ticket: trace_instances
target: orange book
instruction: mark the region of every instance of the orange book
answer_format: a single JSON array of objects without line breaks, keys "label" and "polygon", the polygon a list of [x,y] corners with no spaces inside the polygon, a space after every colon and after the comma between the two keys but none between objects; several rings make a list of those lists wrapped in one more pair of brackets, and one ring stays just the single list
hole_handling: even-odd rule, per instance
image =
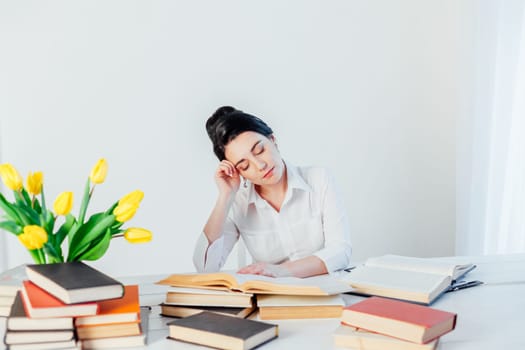
[{"label": "orange book", "polygon": [[455,328],[457,314],[410,303],[402,301],[377,297],[372,297],[365,300],[344,308],[341,320],[344,324],[374,332],[422,344],[433,340]]},{"label": "orange book", "polygon": [[137,285],[125,285],[124,297],[117,299],[111,299],[98,302],[99,308],[98,315],[79,317],[75,319],[75,326],[98,324],[118,323],[133,322],[139,319],[140,308],[139,299],[139,290]]},{"label": "orange book", "polygon": [[80,316],[93,315],[97,314],[98,308],[97,303],[66,304],[43,289],[29,281],[23,281],[21,292],[22,299],[26,313],[32,318],[72,317]]}]

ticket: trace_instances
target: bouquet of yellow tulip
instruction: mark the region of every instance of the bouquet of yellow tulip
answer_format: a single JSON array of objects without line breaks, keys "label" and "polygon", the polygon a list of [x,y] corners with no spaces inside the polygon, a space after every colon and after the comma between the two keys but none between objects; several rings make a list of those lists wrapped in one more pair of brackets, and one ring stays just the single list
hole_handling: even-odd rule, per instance
[{"label": "bouquet of yellow tulip", "polygon": [[[144,195],[142,191],[136,190],[126,195],[104,212],[95,213],[85,220],[87,208],[96,185],[103,183],[107,173],[108,166],[105,159],[100,159],[93,168],[87,180],[78,217],[73,216],[70,212],[73,205],[73,192],[64,192],[58,195],[54,203],[52,211],[46,206],[42,172],[28,173],[26,189],[23,185],[23,179],[15,168],[10,164],[0,164],[0,176],[7,187],[14,192],[14,202],[9,202],[0,192],[0,207],[4,213],[5,220],[0,222],[0,229],[13,233],[28,250],[36,263],[49,263],[69,261],[96,260],[103,256],[107,250],[112,238],[123,237],[132,243],[141,243],[151,241],[152,233],[144,228],[134,228],[122,229],[123,224],[134,216]],[[67,258],[65,261],[62,246],[67,236]],[[59,215],[65,218],[59,228],[55,228]]]}]

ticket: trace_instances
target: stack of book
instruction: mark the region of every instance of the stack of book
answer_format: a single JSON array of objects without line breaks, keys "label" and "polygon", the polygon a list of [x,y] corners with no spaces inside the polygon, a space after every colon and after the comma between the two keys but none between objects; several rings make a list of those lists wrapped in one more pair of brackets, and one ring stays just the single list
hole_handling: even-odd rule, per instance
[{"label": "stack of book", "polygon": [[10,350],[37,349],[94,349],[119,346],[137,346],[144,345],[144,336],[140,328],[140,312],[137,286],[123,286],[120,282],[81,262],[38,265],[27,265],[26,270],[27,280],[23,281],[22,287],[16,296],[6,323],[5,343]]},{"label": "stack of book", "polygon": [[442,335],[451,331],[455,328],[457,315],[452,313],[424,306],[402,301],[378,297],[373,297],[344,308],[341,318],[341,324],[334,334],[335,346],[366,350],[396,349],[403,350],[431,350],[436,349],[439,339]]},{"label": "stack of book", "polygon": [[[161,305],[163,315],[169,316],[184,317],[203,311],[217,312],[245,318],[255,307],[259,307],[259,318],[264,319],[332,318],[340,318],[344,302],[339,294],[353,289],[348,285],[329,275],[301,278],[288,277],[284,278],[273,278],[264,276],[219,272],[221,273],[187,274],[174,274],[157,283],[172,286],[166,297],[166,302]],[[232,307],[243,308],[230,311],[225,310]],[[256,303],[254,303],[253,296],[255,296]]]}]

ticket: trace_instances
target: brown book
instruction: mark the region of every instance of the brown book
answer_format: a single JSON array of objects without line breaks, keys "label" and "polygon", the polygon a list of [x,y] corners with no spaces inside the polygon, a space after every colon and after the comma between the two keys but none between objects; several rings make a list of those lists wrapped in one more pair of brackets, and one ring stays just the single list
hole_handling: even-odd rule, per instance
[{"label": "brown book", "polygon": [[233,307],[251,307],[254,303],[253,294],[249,293],[236,292],[232,291],[208,290],[204,289],[190,288],[173,287],[167,292],[165,304],[193,306],[210,306]]},{"label": "brown book", "polygon": [[456,322],[456,314],[424,306],[402,301],[377,297],[372,297],[344,308],[341,320],[342,322],[351,326],[386,335],[417,343],[427,343],[454,329]]},{"label": "brown book", "polygon": [[161,313],[163,316],[183,318],[202,312],[206,311],[234,317],[245,318],[249,316],[257,308],[253,305],[249,307],[225,307],[191,306],[177,305],[165,304],[161,304]]},{"label": "brown book", "polygon": [[257,295],[257,305],[259,308],[259,316],[261,320],[284,319],[328,318],[340,318],[345,304],[340,295],[330,296],[296,296],[274,295]]},{"label": "brown book", "polygon": [[87,339],[105,338],[114,337],[131,336],[138,335],[142,334],[140,324],[140,320],[132,322],[119,323],[103,324],[97,324],[78,326],[76,327],[77,335],[78,339],[82,340]]},{"label": "brown book", "polygon": [[246,350],[251,349],[275,338],[278,336],[278,326],[258,321],[226,316],[214,313],[207,312],[203,312],[195,315],[173,321],[168,323],[169,331],[169,336],[171,339],[203,345],[221,349],[242,350]]},{"label": "brown book", "polygon": [[124,287],[120,282],[88,265],[82,262],[68,262],[64,263],[27,265],[26,272],[29,280],[59,299],[68,304],[95,301],[122,297],[124,293]]},{"label": "brown book", "polygon": [[365,350],[435,350],[438,343],[437,339],[424,344],[415,343],[376,333],[371,332],[346,325],[340,325],[334,333],[334,342],[337,347],[346,347],[354,349]]}]

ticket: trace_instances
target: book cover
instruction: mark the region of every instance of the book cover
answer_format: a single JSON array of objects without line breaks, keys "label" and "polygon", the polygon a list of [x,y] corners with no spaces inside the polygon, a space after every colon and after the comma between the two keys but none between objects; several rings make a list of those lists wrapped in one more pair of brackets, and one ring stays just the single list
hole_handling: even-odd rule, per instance
[{"label": "book cover", "polygon": [[253,305],[249,307],[230,307],[196,306],[175,305],[162,303],[160,306],[161,308],[161,315],[171,317],[175,317],[182,318],[190,316],[204,311],[216,313],[228,316],[246,318],[257,308]]},{"label": "book cover", "polygon": [[299,296],[277,295],[257,295],[257,305],[259,308],[259,316],[261,320],[282,319],[295,319],[318,318],[340,318],[345,305],[344,301],[340,295],[328,296]]},{"label": "book cover", "polygon": [[435,350],[438,343],[438,339],[424,344],[419,344],[368,331],[345,325],[340,325],[334,333],[334,344],[338,347],[345,347],[362,350]]},{"label": "book cover", "polygon": [[169,331],[169,337],[173,339],[223,349],[251,349],[278,336],[278,326],[258,321],[231,317],[213,313],[203,312],[186,318],[179,319],[168,323]]},{"label": "book cover", "polygon": [[156,283],[160,284],[181,287],[213,289],[222,290],[237,290],[245,293],[266,294],[305,295],[333,295],[351,291],[352,289],[349,285],[328,274],[306,278],[286,277],[281,277],[277,278],[258,275],[240,274],[225,272],[219,272],[215,273],[173,274]]},{"label": "book cover", "polygon": [[138,285],[126,285],[124,295],[121,299],[115,299],[105,300],[97,302],[99,309],[97,315],[78,317],[75,320],[75,325],[79,326],[83,325],[96,324],[114,323],[133,322],[139,319],[140,308],[139,301],[139,290]]},{"label": "book cover", "polygon": [[97,303],[66,304],[40,287],[29,281],[24,281],[21,293],[22,298],[27,314],[32,318],[74,317],[79,316],[94,315],[98,312],[98,307]]},{"label": "book cover", "polygon": [[45,264],[39,264],[27,265],[26,272],[29,280],[56,297],[69,304],[117,298],[123,297],[124,289],[122,283],[86,264],[82,262],[65,262],[67,263]]},{"label": "book cover", "polygon": [[31,318],[27,313],[22,300],[21,292],[18,292],[6,322],[6,329],[15,331],[22,330],[68,330],[73,329],[73,317],[45,318]]},{"label": "book cover", "polygon": [[192,288],[173,287],[168,290],[166,297],[166,303],[169,304],[193,306],[210,306],[233,307],[248,307],[252,306],[254,302],[253,298],[253,294],[231,291],[212,290]]},{"label": "book cover", "polygon": [[354,327],[418,343],[426,343],[454,329],[456,322],[457,314],[423,306],[401,301],[377,297],[372,297],[355,304],[345,307],[342,314],[341,321]]}]

